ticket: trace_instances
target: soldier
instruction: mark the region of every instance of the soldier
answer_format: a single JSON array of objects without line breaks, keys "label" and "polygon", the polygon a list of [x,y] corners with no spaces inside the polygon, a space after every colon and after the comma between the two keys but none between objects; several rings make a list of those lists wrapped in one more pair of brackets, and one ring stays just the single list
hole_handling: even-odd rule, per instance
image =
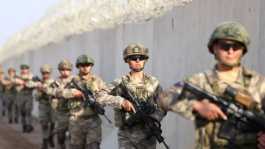
[{"label": "soldier", "polygon": [[[36,99],[39,103],[39,120],[41,125],[42,131],[42,144],[41,149],[48,149],[48,145],[50,145],[50,147],[54,147],[53,136],[54,123],[53,116],[53,112],[51,107],[50,100],[51,96],[48,95],[40,89],[39,89],[36,94]],[[43,86],[50,86],[54,81],[55,80],[51,79],[51,75],[52,69],[50,65],[44,64],[40,69],[41,75],[42,73],[42,78],[41,82]]]},{"label": "soldier", "polygon": [[[68,99],[69,103],[70,115],[69,123],[70,141],[70,149],[99,149],[101,141],[101,120],[97,112],[89,106],[84,106],[84,93],[77,89],[71,84],[69,89],[59,90],[56,91],[58,96],[62,96]],[[95,97],[95,99],[99,104],[104,105],[111,105],[118,108],[123,108],[128,111],[132,111],[133,107],[131,103],[123,99],[124,98],[108,95],[109,91],[104,82],[98,77],[92,74],[91,70],[94,64],[94,60],[86,55],[82,55],[78,57],[76,62],[76,66],[79,70],[79,75],[72,80],[72,84],[75,82],[84,86],[92,92]]]},{"label": "soldier", "polygon": [[[211,54],[213,54],[217,62],[214,68],[211,70],[196,74],[188,78],[186,81],[199,87],[215,95],[224,96],[224,91],[227,86],[231,86],[237,89],[246,91],[252,96],[254,101],[258,103],[256,107],[256,112],[260,112],[265,93],[265,82],[264,78],[255,72],[246,68],[241,64],[241,60],[248,51],[248,47],[250,43],[249,35],[246,29],[239,22],[224,22],[218,26],[213,32],[208,43],[208,49]],[[230,140],[224,139],[219,135],[221,131],[221,126],[223,126],[227,117],[221,109],[215,104],[208,101],[208,99],[188,100],[188,96],[184,96],[182,100],[175,102],[181,90],[181,85],[178,83],[172,87],[161,95],[161,99],[167,102],[162,104],[166,105],[171,102],[167,101],[173,100],[175,104],[171,105],[168,109],[179,113],[188,118],[195,119],[196,131],[196,149],[211,149],[228,148],[253,149],[257,148],[259,142],[259,147],[264,147],[265,141],[265,135],[259,134],[259,138],[257,141],[257,133],[242,126],[245,130],[240,129],[234,137]],[[200,117],[206,118],[202,121]]]},{"label": "soldier", "polygon": [[[123,59],[128,65],[131,71],[127,74],[118,79],[113,82],[111,87],[113,95],[118,95],[127,98],[127,92],[129,92],[139,100],[138,102],[143,102],[152,105],[156,108],[147,114],[158,121],[162,120],[166,113],[156,102],[158,95],[162,90],[159,81],[154,77],[145,73],[144,72],[144,67],[149,57],[147,48],[140,44],[129,44],[125,49],[123,53]],[[153,136],[148,138],[149,134],[147,126],[141,121],[133,123],[133,125],[127,125],[126,120],[130,119],[130,114],[123,110],[115,109],[115,119],[116,125],[119,129],[118,134],[118,141],[120,149],[156,149],[156,138]]]},{"label": "soldier", "polygon": [[32,93],[35,87],[35,83],[32,84],[33,81],[32,80],[33,77],[30,71],[30,67],[28,65],[24,64],[23,64],[21,65],[20,66],[20,74],[19,79],[16,79],[15,81],[17,85],[18,83],[17,89],[18,93],[19,107],[21,116],[22,130],[23,132],[28,133],[32,132],[34,129],[33,125],[32,124],[32,116],[33,102],[33,98]]},{"label": "soldier", "polygon": [[62,90],[66,88],[67,88],[73,77],[71,73],[72,69],[72,64],[69,60],[63,59],[65,60],[60,61],[58,65],[58,70],[60,75],[57,80],[52,83],[49,87],[44,88],[44,90],[47,94],[52,96],[51,105],[54,112],[55,118],[55,128],[54,133],[57,134],[57,138],[58,146],[59,149],[65,149],[66,147],[65,140],[66,142],[66,132],[68,131],[69,121],[69,114],[68,101],[64,99],[64,97],[60,95],[57,91],[58,90]]},{"label": "soldier", "polygon": [[17,109],[18,111],[16,104],[16,87],[13,81],[15,79],[16,75],[16,70],[13,68],[9,68],[8,71],[8,75],[3,82],[4,86],[5,99],[7,107],[8,115],[8,121],[9,123],[13,123],[14,120],[17,124],[18,120],[16,114],[18,114]]},{"label": "soldier", "polygon": [[4,87],[3,83],[4,77],[4,72],[2,66],[0,65],[1,66],[0,69],[0,98],[2,106],[1,104],[2,117],[3,116],[5,116],[5,111],[6,113],[5,109],[6,109],[5,105],[4,92]]}]

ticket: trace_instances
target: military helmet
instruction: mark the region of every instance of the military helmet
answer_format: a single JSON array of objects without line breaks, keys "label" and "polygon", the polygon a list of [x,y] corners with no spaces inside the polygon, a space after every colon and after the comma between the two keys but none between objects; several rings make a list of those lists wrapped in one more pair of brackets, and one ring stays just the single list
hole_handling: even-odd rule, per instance
[{"label": "military helmet", "polygon": [[46,64],[45,64],[41,66],[40,71],[42,73],[46,73],[44,72],[48,73],[51,73],[52,69],[50,65]]},{"label": "military helmet", "polygon": [[90,64],[94,65],[95,62],[93,58],[92,58],[87,55],[81,55],[77,58],[76,63],[76,67],[77,67],[81,64]]},{"label": "military helmet", "polygon": [[143,46],[142,44],[138,44],[138,43],[136,44],[132,43],[134,44],[130,44],[124,49],[123,54],[123,59],[126,61],[129,56],[136,55],[142,55],[146,57],[147,60],[149,57],[148,53],[148,49]]},{"label": "military helmet", "polygon": [[20,67],[20,69],[30,69],[29,65],[25,64],[21,64]]},{"label": "military helmet", "polygon": [[60,61],[58,65],[58,70],[69,69],[67,70],[72,70],[72,66],[73,67],[71,62],[69,60],[65,59],[61,61]]},{"label": "military helmet", "polygon": [[220,39],[224,39],[233,40],[238,42],[244,45],[245,49],[244,53],[248,52],[247,51],[247,48],[250,43],[250,38],[248,33],[245,27],[241,24],[237,22],[224,22],[216,27],[216,28],[213,32],[210,37],[210,39],[208,43],[208,48],[211,53],[213,53],[212,47],[215,42]]}]

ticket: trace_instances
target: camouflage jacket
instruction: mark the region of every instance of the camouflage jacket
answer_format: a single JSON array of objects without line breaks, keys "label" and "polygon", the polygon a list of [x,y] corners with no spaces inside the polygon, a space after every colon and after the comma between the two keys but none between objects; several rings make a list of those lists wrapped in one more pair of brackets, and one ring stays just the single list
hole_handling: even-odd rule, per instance
[{"label": "camouflage jacket", "polygon": [[19,85],[16,87],[18,92],[20,92],[18,93],[24,95],[28,96],[32,96],[32,93],[34,89],[36,86],[36,82],[35,82],[31,79],[33,78],[32,74],[28,74],[30,75],[22,75],[17,77],[17,78],[22,80],[26,83],[23,85]]},{"label": "camouflage jacket", "polygon": [[[253,98],[258,104],[257,108],[260,109],[262,105],[263,100],[265,96],[265,79],[255,72],[245,68],[242,66],[240,72],[236,81],[229,83],[225,82],[218,77],[217,70],[215,69],[193,75],[186,80],[187,81],[215,95],[222,96],[225,89],[228,85],[238,89],[245,89],[251,94]],[[228,145],[228,141],[219,137],[218,135],[221,128],[223,122],[213,121],[208,121],[204,120],[203,126],[201,121],[192,111],[191,105],[193,101],[187,98],[177,101],[175,101],[181,91],[181,87],[179,84],[175,84],[175,85],[162,95],[165,100],[170,101],[175,104],[170,104],[166,103],[166,105],[170,105],[168,108],[172,111],[179,113],[184,116],[191,119],[195,119],[196,129],[196,148],[208,149],[213,148],[224,148]],[[234,143],[239,147],[242,148],[247,146],[247,148],[256,148],[256,132],[245,132],[240,132],[236,135]]]},{"label": "camouflage jacket", "polygon": [[4,79],[5,84],[4,82],[3,85],[3,90],[5,94],[12,94],[16,93],[15,83],[13,81],[15,77],[13,78],[7,77],[5,78]]},{"label": "camouflage jacket", "polygon": [[68,95],[63,94],[63,90],[67,88],[69,88],[68,87],[70,83],[73,78],[73,76],[69,76],[68,78],[64,79],[60,78],[60,77],[56,80],[49,84],[51,85],[47,86],[44,86],[44,91],[47,95],[51,96],[51,100],[52,108],[57,111],[67,112],[69,111],[68,104],[68,100],[64,99],[66,98],[64,97]]},{"label": "camouflage jacket", "polygon": [[[155,107],[155,111],[151,114],[149,115],[151,116],[159,121],[161,121],[163,117],[164,117],[166,113],[160,106],[157,102],[157,98],[159,94],[162,90],[161,85],[160,87],[159,82],[155,77],[145,74],[144,75],[144,79],[141,83],[137,83],[132,80],[129,74],[124,76],[120,78],[113,81],[110,85],[110,89],[112,89],[112,94],[121,96],[125,98],[129,98],[127,97],[126,97],[124,89],[128,89],[136,98],[137,96],[137,100],[142,100],[138,102],[146,102],[153,104]],[[125,119],[129,118],[130,114],[120,109],[115,109],[115,122],[117,127],[123,127],[125,123]],[[123,86],[124,84],[126,88]]]},{"label": "camouflage jacket", "polygon": [[[38,89],[35,95],[37,101],[39,101],[39,103],[44,104],[49,104],[50,102],[51,96],[50,96],[46,93],[44,91],[40,91]],[[42,80],[41,82],[44,87],[44,88],[50,86],[51,86],[51,84],[55,81],[52,79],[48,79],[50,80]]]},{"label": "camouflage jacket", "polygon": [[[96,76],[91,74],[89,77],[85,77],[77,76],[73,78],[74,80],[88,88],[93,94],[95,98],[96,102],[97,102],[103,106],[105,105],[109,105],[114,107],[121,108],[121,105],[123,101],[123,98],[117,96],[113,96],[108,94],[110,91],[107,87],[103,80]],[[84,99],[79,99],[74,97],[73,94],[72,89],[75,87],[73,87],[70,82],[70,86],[68,89],[64,89],[59,91],[59,94],[66,99],[68,99],[68,106],[70,110],[70,115],[72,119],[76,119],[93,115],[97,115],[93,109],[89,106],[83,106]]]}]

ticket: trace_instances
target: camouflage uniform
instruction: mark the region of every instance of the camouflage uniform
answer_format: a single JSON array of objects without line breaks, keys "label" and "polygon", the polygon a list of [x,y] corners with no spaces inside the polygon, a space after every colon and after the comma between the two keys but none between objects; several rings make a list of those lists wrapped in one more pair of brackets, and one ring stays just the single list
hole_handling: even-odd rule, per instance
[{"label": "camouflage uniform", "polygon": [[4,83],[3,85],[4,73],[2,67],[1,65],[0,70],[0,98],[2,106],[1,104],[1,111],[3,117],[5,114],[5,107],[4,92]]},{"label": "camouflage uniform", "polygon": [[13,121],[18,122],[18,120],[17,113],[18,115],[18,110],[16,102],[16,90],[14,80],[16,78],[15,73],[16,72],[14,68],[9,68],[8,71],[8,76],[4,78],[3,78],[1,82],[3,86],[4,102],[5,102],[8,114],[8,117],[9,123],[13,123]]},{"label": "camouflage uniform", "polygon": [[4,86],[4,90],[5,98],[7,99],[5,99],[7,107],[8,117],[9,123],[12,123],[13,121],[18,122],[18,120],[16,116],[18,113],[18,108],[16,102],[16,91],[15,84],[11,82],[13,79],[14,78],[7,77],[5,80],[9,82],[9,83]]},{"label": "camouflage uniform", "polygon": [[[238,79],[230,84],[228,84],[218,78],[216,69],[211,70],[201,73],[195,75],[187,79],[187,81],[207,91],[216,95],[222,95],[225,88],[229,85],[238,89],[245,89],[251,94],[255,101],[259,103],[259,108],[264,97],[265,93],[265,79],[255,72],[248,69],[242,67]],[[191,107],[192,101],[186,99],[182,99],[182,100],[171,106],[169,110],[179,113],[187,118],[195,119],[196,129],[196,149],[228,148],[228,141],[218,137],[218,134],[220,130],[221,122],[209,122],[201,125],[202,121],[195,116],[192,112],[192,108]],[[256,132],[240,132],[236,137],[234,142],[237,148],[255,149],[257,145],[256,138]],[[178,96],[181,91],[181,86],[177,83],[163,94],[163,100],[171,101],[172,100],[176,100]]]},{"label": "camouflage uniform", "polygon": [[[42,131],[42,138],[43,140],[42,145],[42,149],[46,149],[48,148],[48,144],[52,147],[54,147],[53,138],[54,121],[53,114],[54,114],[50,104],[51,96],[47,95],[45,92],[41,91],[38,90],[36,94],[36,99],[39,103],[39,120],[41,125]],[[41,73],[51,73],[51,66],[47,65],[43,65],[41,68]],[[43,86],[50,86],[54,81],[53,79],[49,79],[47,80],[42,80],[41,82]]]},{"label": "camouflage uniform", "polygon": [[[55,123],[55,128],[54,133],[58,134],[57,135],[57,141],[60,149],[65,149],[66,147],[65,140],[66,142],[66,132],[68,131],[69,123],[69,115],[68,100],[65,99],[62,95],[60,91],[68,87],[69,85],[69,81],[70,83],[73,77],[71,75],[67,77],[69,78],[62,78],[60,77],[55,81],[48,87],[47,87],[45,91],[48,95],[52,96],[51,101],[51,105],[54,113]],[[72,70],[72,63],[67,60],[63,60],[59,63],[58,68],[58,70],[65,69]]]},{"label": "camouflage uniform", "polygon": [[49,94],[49,92],[53,92],[53,93],[49,95],[53,95],[52,101],[51,102],[55,117],[55,131],[54,131],[57,135],[57,137],[58,143],[61,149],[64,149],[65,147],[66,133],[68,131],[69,127],[69,114],[68,101],[64,99],[65,98],[59,95],[53,90],[62,89],[63,89],[67,87],[68,83],[72,80],[72,76],[70,76],[66,79],[62,79],[60,78],[55,81],[51,86],[53,91],[47,91]]},{"label": "camouflage uniform", "polygon": [[[159,82],[155,77],[145,74],[144,74],[142,82],[135,82],[129,73],[128,75],[123,76],[119,79],[117,79],[112,83],[110,87],[114,95],[118,95],[127,99],[125,91],[128,89],[138,100],[142,100],[138,102],[143,102],[150,103],[155,106],[155,110],[150,116],[154,118],[160,122],[166,113],[156,102],[158,95],[162,90],[161,85],[160,87]],[[115,109],[115,125],[119,128],[118,135],[118,141],[120,149],[156,149],[156,139],[154,136],[147,138],[148,133],[145,125],[141,121],[136,123],[132,126],[126,125],[125,120],[129,118],[131,115],[123,110]],[[149,59],[148,58],[148,49],[143,47],[141,44],[130,44],[123,52],[124,61],[127,62],[127,57],[137,55],[144,56],[145,60]]]},{"label": "camouflage uniform", "polygon": [[[162,119],[165,115],[165,111],[164,111],[157,105],[156,100],[158,95],[162,90],[157,79],[149,75],[145,74],[144,76],[144,80],[140,83],[135,83],[131,78],[129,74],[124,76],[120,79],[115,80],[112,84],[113,84],[113,91],[114,95],[119,95],[123,97],[124,97],[124,89],[121,84],[127,85],[126,86],[126,88],[130,90],[130,92],[134,94],[139,99],[141,99],[146,102],[149,102],[155,105],[156,109],[156,111],[150,115],[156,119],[156,120],[161,121]],[[116,126],[119,127],[118,137],[119,141],[119,148],[122,149],[155,149],[156,147],[156,139],[153,137],[147,139],[147,133],[145,130],[145,126],[140,122],[131,127],[127,126],[124,121],[125,119],[129,117],[129,114],[123,110],[115,109],[115,118]]]},{"label": "camouflage uniform", "polygon": [[[32,118],[33,102],[33,98],[32,93],[34,89],[35,85],[34,81],[32,81],[32,74],[27,74],[23,75],[20,75],[19,78],[20,79],[24,81],[26,83],[23,85],[21,85],[17,87],[18,93],[18,99],[20,113],[21,115],[22,131],[25,132],[29,133],[34,130],[34,128],[32,124]],[[29,69],[29,66],[24,64],[19,67],[22,69]]]},{"label": "camouflage uniform", "polygon": [[[71,145],[71,149],[99,149],[102,137],[101,134],[101,120],[98,114],[92,108],[88,106],[84,107],[83,104],[83,98],[79,99],[74,97],[72,93],[72,89],[71,88],[67,90],[62,90],[61,93],[64,97],[68,99],[69,103],[70,113],[70,122],[69,129],[71,137],[70,143]],[[79,83],[86,86],[94,95],[98,103],[102,105],[109,105],[113,106],[117,108],[121,108],[121,104],[124,98],[108,95],[109,90],[103,81],[98,77],[92,74],[88,74],[88,76],[82,76],[80,75],[75,77],[74,80]],[[77,60],[77,68],[80,63],[84,64],[94,64],[93,60],[85,55],[81,55]]]},{"label": "camouflage uniform", "polygon": [[[257,148],[257,132],[253,131],[250,129],[245,129],[238,132],[231,142],[222,138],[218,135],[221,130],[221,127],[224,123],[224,121],[213,121],[201,120],[198,115],[193,113],[192,104],[195,101],[188,99],[193,97],[186,96],[180,100],[178,98],[181,92],[182,86],[180,83],[176,83],[175,85],[165,92],[159,96],[165,101],[163,104],[168,106],[169,110],[179,113],[184,116],[191,119],[195,120],[196,130],[196,149],[222,149],[231,148],[232,144],[234,146],[232,148],[249,149],[253,149]],[[264,78],[255,72],[246,68],[241,65],[237,80],[228,82],[223,80],[219,77],[217,67],[211,70],[196,74],[186,79],[186,81],[195,85],[201,88],[206,91],[219,96],[223,96],[225,88],[229,85],[237,89],[245,90],[249,92],[253,98],[254,101],[258,103],[256,111],[257,112],[261,111],[261,107],[263,100],[265,97],[265,82]],[[247,46],[249,43],[248,35],[246,31],[243,26],[235,22],[227,22],[222,24],[216,28],[212,35],[208,45],[210,53],[213,53],[212,46],[218,39],[227,39],[236,41],[242,43],[245,47],[244,55],[247,51]]]}]

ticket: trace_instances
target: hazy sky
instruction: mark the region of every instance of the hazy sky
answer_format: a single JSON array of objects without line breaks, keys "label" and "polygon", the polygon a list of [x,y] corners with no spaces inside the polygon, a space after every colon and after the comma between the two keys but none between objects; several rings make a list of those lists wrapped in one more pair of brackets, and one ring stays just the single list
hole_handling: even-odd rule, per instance
[{"label": "hazy sky", "polygon": [[0,4],[0,18],[1,22],[0,29],[0,47],[2,46],[7,39],[15,33],[19,31],[28,26],[34,22],[39,20],[45,13],[49,8],[53,6],[59,2],[59,0],[1,0]]}]

